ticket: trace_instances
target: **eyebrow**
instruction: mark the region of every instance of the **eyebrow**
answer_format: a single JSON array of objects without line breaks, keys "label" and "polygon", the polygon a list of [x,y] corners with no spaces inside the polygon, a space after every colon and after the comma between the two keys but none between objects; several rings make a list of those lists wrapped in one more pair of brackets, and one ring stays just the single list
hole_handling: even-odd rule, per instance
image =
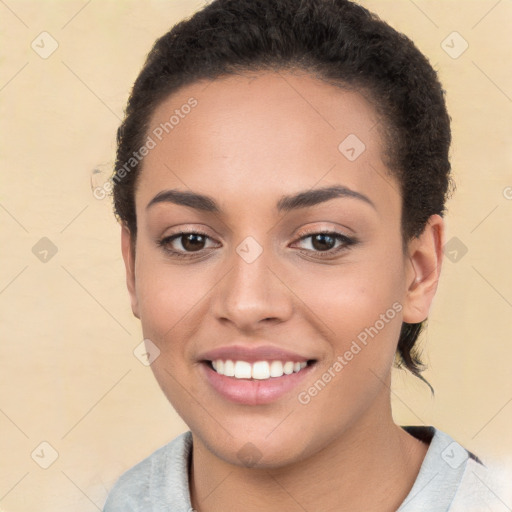
[{"label": "eyebrow", "polygon": [[[328,187],[313,189],[297,193],[293,195],[283,196],[277,202],[276,207],[278,212],[285,212],[310,207],[337,198],[354,198],[363,201],[376,209],[375,204],[365,195],[344,186],[337,185]],[[214,213],[221,213],[221,209],[212,197],[194,192],[172,189],[159,192],[148,204],[146,210],[158,203],[170,203],[190,207],[199,210]]]}]

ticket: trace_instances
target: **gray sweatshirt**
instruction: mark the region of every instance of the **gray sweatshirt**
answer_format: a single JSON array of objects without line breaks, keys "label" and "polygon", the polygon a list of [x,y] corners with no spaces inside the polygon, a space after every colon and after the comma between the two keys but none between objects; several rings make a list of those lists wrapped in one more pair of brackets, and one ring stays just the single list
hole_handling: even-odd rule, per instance
[{"label": "gray sweatshirt", "polygon": [[[510,511],[512,503],[508,503],[510,496],[503,486],[493,482],[490,473],[482,462],[445,433],[431,426],[403,426],[412,435],[430,444],[416,480],[408,495],[397,512],[493,512]],[[192,445],[192,432],[185,432],[124,473],[118,480],[110,492],[102,512],[193,512],[190,499],[188,475],[188,463]]]}]

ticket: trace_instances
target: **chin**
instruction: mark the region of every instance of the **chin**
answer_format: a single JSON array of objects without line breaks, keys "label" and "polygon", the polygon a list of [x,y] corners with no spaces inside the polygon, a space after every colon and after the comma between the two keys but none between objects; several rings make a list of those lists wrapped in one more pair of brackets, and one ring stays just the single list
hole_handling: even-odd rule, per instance
[{"label": "chin", "polygon": [[293,413],[286,419],[286,414],[282,415],[279,420],[267,418],[257,424],[253,422],[248,428],[247,417],[238,423],[234,420],[225,423],[226,429],[217,424],[207,424],[196,422],[187,422],[196,442],[198,441],[217,457],[229,464],[256,469],[276,469],[298,463],[312,456],[316,453],[327,447],[343,428],[337,425],[334,430],[326,429],[321,421],[316,425],[306,425],[293,420]]}]

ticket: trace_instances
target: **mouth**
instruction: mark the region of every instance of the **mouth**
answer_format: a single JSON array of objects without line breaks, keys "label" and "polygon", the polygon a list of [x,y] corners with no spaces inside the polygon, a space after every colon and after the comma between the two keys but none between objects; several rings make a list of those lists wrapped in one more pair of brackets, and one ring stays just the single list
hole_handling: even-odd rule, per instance
[{"label": "mouth", "polygon": [[274,360],[264,360],[252,362],[242,360],[222,359],[202,361],[211,369],[219,375],[235,379],[253,380],[264,381],[298,373],[302,371],[309,366],[312,366],[316,361],[312,359],[304,361]]},{"label": "mouth", "polygon": [[306,387],[304,383],[307,377],[315,368],[317,361],[313,359],[297,361],[286,360],[264,360],[248,361],[232,358],[234,359],[212,359],[202,360],[199,366],[200,373],[209,390],[218,398],[236,404],[254,406],[274,403],[282,399],[289,399],[292,392],[297,394]]}]

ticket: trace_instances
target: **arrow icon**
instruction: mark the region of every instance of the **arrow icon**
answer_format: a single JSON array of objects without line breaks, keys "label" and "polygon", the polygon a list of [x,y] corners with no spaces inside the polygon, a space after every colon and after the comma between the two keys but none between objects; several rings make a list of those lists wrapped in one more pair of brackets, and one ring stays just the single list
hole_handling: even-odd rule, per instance
[{"label": "arrow icon", "polygon": [[338,145],[338,149],[344,156],[348,160],[352,162],[354,161],[365,151],[366,147],[362,140],[354,134],[350,134]]},{"label": "arrow icon", "polygon": [[136,346],[133,352],[134,356],[146,367],[151,365],[160,355],[160,351],[158,347],[149,339],[145,339],[140,343]]},{"label": "arrow icon", "polygon": [[237,245],[236,251],[245,262],[249,264],[256,260],[260,255],[263,251],[263,249],[259,243],[252,237],[248,236]]},{"label": "arrow icon", "polygon": [[51,240],[46,237],[42,237],[32,248],[32,252],[42,263],[46,263],[52,259],[58,251],[57,247]]},{"label": "arrow icon", "polygon": [[456,237],[452,237],[445,245],[443,248],[443,252],[448,259],[453,263],[457,263],[468,253],[468,248],[460,239]]},{"label": "arrow icon", "polygon": [[442,451],[441,456],[449,466],[455,469],[459,467],[467,460],[468,456],[468,452],[454,441]]},{"label": "arrow icon", "polygon": [[59,45],[58,43],[52,35],[45,31],[43,31],[36,37],[35,37],[31,43],[31,47],[42,59],[46,59],[52,55],[57,49]]},{"label": "arrow icon", "polygon": [[47,469],[49,467],[58,459],[59,455],[53,446],[49,442],[44,441],[39,444],[31,453],[31,457],[37,465],[43,469]]},{"label": "arrow icon", "polygon": [[441,48],[453,59],[457,59],[468,49],[469,45],[468,43],[460,33],[453,31],[441,42]]}]

